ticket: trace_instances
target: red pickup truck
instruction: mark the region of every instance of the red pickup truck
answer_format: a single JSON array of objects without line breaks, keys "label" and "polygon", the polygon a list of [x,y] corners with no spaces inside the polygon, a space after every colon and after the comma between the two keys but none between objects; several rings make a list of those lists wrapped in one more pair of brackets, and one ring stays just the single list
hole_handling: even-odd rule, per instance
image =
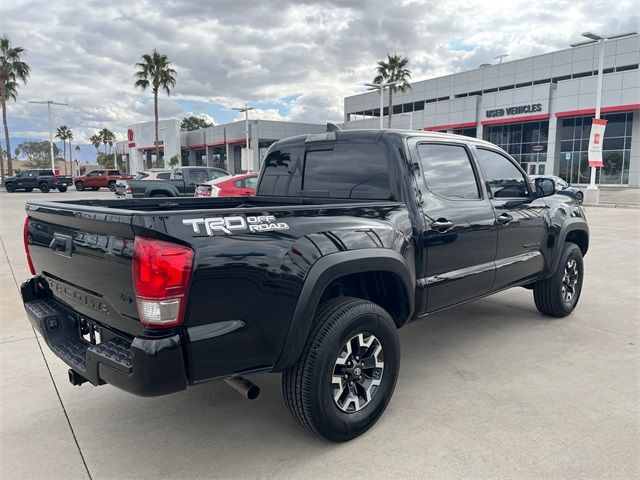
[{"label": "red pickup truck", "polygon": [[104,187],[108,188],[112,191],[116,191],[116,180],[128,180],[133,178],[133,175],[122,174],[117,170],[96,170],[88,173],[86,175],[74,177],[73,182],[77,191],[82,191],[86,189],[97,190]]}]

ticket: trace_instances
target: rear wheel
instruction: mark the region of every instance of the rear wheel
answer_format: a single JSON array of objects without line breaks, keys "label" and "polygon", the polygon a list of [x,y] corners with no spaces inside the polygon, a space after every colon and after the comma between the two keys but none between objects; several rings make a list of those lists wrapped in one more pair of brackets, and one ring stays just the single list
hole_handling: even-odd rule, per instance
[{"label": "rear wheel", "polygon": [[33,190],[33,188],[31,187],[27,188],[25,188],[25,191],[28,192],[32,192]]},{"label": "rear wheel", "polygon": [[168,197],[170,196],[165,193],[161,192],[155,192],[151,194],[150,193],[150,197]]},{"label": "rear wheel", "polygon": [[39,187],[40,191],[43,193],[48,193],[50,190],[50,185],[46,182],[40,182]]},{"label": "rear wheel", "polygon": [[582,252],[576,244],[566,241],[563,248],[561,259],[555,272],[550,278],[536,282],[533,289],[536,307],[543,314],[556,317],[564,317],[570,314],[576,307],[581,293],[584,273]]},{"label": "rear wheel", "polygon": [[85,188],[84,184],[82,181],[79,181],[75,182],[75,187],[77,191],[83,191]]},{"label": "rear wheel", "polygon": [[62,185],[58,186],[58,191],[62,193],[66,192],[67,190],[67,186],[65,185]]},{"label": "rear wheel", "polygon": [[12,183],[10,182],[5,184],[5,188],[7,192],[12,193],[16,191],[15,185]]},{"label": "rear wheel", "polygon": [[116,190],[116,183],[114,182],[109,182],[108,185],[109,190],[113,192],[117,191]]},{"label": "rear wheel", "polygon": [[282,374],[283,393],[287,407],[300,424],[311,431],[332,441],[348,441],[367,431],[381,416],[390,400],[396,383],[400,360],[400,350],[396,327],[390,315],[378,305],[361,299],[343,297],[327,301],[318,308],[315,318],[315,325],[297,362]]}]

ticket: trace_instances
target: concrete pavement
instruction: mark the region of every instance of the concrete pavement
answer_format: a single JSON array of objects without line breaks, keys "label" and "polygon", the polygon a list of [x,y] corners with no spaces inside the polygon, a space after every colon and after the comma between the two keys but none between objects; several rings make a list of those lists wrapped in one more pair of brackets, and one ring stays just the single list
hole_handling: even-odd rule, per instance
[{"label": "concrete pavement", "polygon": [[205,384],[171,396],[147,399],[135,397],[109,387],[71,386],[66,377],[66,366],[39,343],[24,315],[16,284],[28,275],[22,244],[23,205],[26,199],[112,198],[108,192],[0,193],[0,386],[0,478],[353,478],[515,478],[605,478],[628,479],[640,477],[640,312],[640,211],[633,209],[586,208],[592,234],[590,251],[585,260],[586,276],[581,303],[572,316],[561,320],[539,316],[529,290],[515,289],[415,322],[401,330],[402,362],[399,382],[387,412],[370,432],[347,444],[330,444],[301,429],[287,412],[280,395],[280,375],[257,375],[252,379],[263,387],[263,395],[255,402],[245,401],[223,383]]}]

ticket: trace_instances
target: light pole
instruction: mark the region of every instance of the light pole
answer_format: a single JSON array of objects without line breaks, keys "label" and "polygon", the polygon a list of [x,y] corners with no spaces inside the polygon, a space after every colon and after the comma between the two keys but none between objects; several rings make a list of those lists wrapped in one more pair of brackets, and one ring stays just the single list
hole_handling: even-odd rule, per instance
[{"label": "light pole", "polygon": [[499,60],[498,64],[501,64],[503,62],[503,58],[507,57],[510,55],[507,53],[503,54],[501,54],[494,57],[494,59],[498,59]]},{"label": "light pole", "polygon": [[[590,32],[585,32],[580,34],[590,40],[577,43],[570,44],[571,47],[575,47],[597,43],[600,45],[596,94],[595,119],[600,119],[603,81],[604,56],[605,48],[605,41],[634,35],[638,32],[630,32],[618,34],[601,35]],[[585,203],[599,203],[599,191],[595,182],[596,178],[596,166],[590,166],[590,182],[585,195]]]},{"label": "light pole", "polygon": [[247,163],[249,160],[249,148],[250,150],[249,125],[248,112],[256,107],[249,107],[246,103],[244,107],[233,108],[231,109],[245,114],[245,125],[246,147],[245,149],[246,153],[246,157]]},{"label": "light pole", "polygon": [[[384,104],[383,106],[384,88],[386,87],[390,87],[396,84],[398,82],[388,82],[386,83],[366,83],[363,85],[369,87],[369,90],[378,90],[380,97],[380,129],[384,129],[383,114]],[[390,115],[393,113],[391,111],[387,113]]]},{"label": "light pole", "polygon": [[49,139],[50,145],[50,149],[51,169],[55,174],[55,165],[53,143],[52,127],[51,118],[51,105],[59,105],[66,106],[69,104],[63,103],[55,102],[51,100],[44,101],[31,101],[28,103],[37,104],[47,104],[48,110],[49,133],[50,133]]}]

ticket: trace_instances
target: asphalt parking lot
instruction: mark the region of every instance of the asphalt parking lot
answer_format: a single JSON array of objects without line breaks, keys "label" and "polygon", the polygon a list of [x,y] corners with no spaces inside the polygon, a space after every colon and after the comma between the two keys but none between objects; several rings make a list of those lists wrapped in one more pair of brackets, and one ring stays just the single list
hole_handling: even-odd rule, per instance
[{"label": "asphalt parking lot", "polygon": [[254,403],[243,399],[224,383],[209,383],[163,398],[138,398],[109,387],[71,386],[67,379],[67,367],[39,342],[25,316],[16,286],[28,273],[21,240],[26,199],[114,198],[110,192],[0,193],[0,388],[0,478],[129,478],[487,478],[496,479],[583,478],[640,479],[640,209],[586,208],[591,230],[591,248],[585,260],[586,276],[581,301],[573,315],[564,319],[547,319],[536,311],[530,290],[514,289],[416,322],[401,330],[402,366],[394,397],[385,415],[370,432],[347,444],[332,444],[308,434],[289,416],[280,395],[280,375],[258,375],[252,378],[264,391]]}]

